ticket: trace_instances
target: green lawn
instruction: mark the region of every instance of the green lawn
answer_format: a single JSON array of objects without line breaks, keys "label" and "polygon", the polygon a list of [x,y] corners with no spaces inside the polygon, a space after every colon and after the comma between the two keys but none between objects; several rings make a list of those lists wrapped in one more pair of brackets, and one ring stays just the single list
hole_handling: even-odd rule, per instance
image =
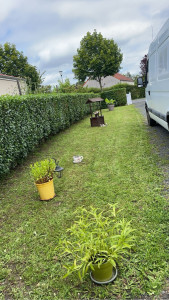
[{"label": "green lawn", "polygon": [[[1,226],[0,231],[0,299],[80,299],[135,299],[147,294],[151,296],[158,295],[164,286],[167,275],[167,261],[169,257],[168,241],[168,217],[167,202],[163,194],[163,176],[160,167],[161,163],[152,150],[153,146],[149,143],[149,134],[141,116],[133,106],[117,107],[113,112],[104,111],[104,115],[107,126],[91,128],[89,122],[89,117],[54,137],[52,137],[27,158],[23,165],[19,167],[0,183],[0,204],[1,208],[0,219]],[[73,222],[73,213],[78,206],[88,207],[91,205],[102,208],[108,203],[117,203],[123,210],[120,215],[131,221],[132,227],[136,229],[136,244],[131,254],[130,258],[126,259],[119,264],[119,274],[114,283],[104,286],[99,286],[92,283],[87,273],[83,283],[79,282],[78,276],[75,274],[65,279],[61,279],[65,273],[64,265],[65,261],[61,262],[55,249],[60,238],[66,235],[66,230]],[[29,174],[29,165],[38,160],[55,157],[64,168],[64,173],[61,179],[55,178],[55,185],[56,197],[48,202],[40,201],[34,184]],[[73,155],[83,155],[84,159],[81,164],[73,164]]]}]

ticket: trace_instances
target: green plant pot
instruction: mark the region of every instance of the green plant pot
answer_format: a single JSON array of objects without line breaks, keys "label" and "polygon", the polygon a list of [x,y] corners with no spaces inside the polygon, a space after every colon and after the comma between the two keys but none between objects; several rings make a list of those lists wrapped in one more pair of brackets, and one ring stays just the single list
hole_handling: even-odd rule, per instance
[{"label": "green plant pot", "polygon": [[94,270],[91,271],[90,276],[93,282],[97,283],[98,284],[106,284],[113,281],[117,276],[117,269],[113,268],[112,264],[109,262],[105,262],[107,263],[102,264],[99,269],[98,264],[94,265]]}]

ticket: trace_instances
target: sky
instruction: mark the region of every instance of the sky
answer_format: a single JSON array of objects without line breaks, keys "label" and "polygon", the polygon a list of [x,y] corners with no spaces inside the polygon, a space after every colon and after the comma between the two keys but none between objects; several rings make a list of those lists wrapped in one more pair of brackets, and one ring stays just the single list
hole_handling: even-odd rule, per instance
[{"label": "sky", "polygon": [[140,70],[140,61],[148,51],[149,45],[169,16],[169,0],[84,0],[0,0],[0,44],[8,42],[16,45],[17,50],[23,51],[24,55],[28,57],[28,62],[36,67],[41,73],[45,72],[43,76],[45,85],[49,84],[53,86],[58,84],[58,80],[61,79],[59,71],[63,71],[63,82],[67,77],[71,83],[75,83],[74,74],[72,73],[73,63],[73,57],[76,53],[82,39],[88,32],[92,33],[96,29],[97,32],[101,32],[103,36],[108,39],[112,39],[117,43],[123,54],[123,59],[120,72],[122,74],[129,72],[134,75],[139,74]]}]

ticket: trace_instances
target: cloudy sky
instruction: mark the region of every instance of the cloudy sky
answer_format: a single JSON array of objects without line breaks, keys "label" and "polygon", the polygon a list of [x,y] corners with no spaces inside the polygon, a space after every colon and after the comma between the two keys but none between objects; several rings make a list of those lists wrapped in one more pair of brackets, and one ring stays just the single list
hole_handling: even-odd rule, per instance
[{"label": "cloudy sky", "polygon": [[148,51],[149,44],[156,35],[163,24],[169,17],[169,0],[84,0],[0,0],[0,43],[10,42],[15,44],[18,50],[23,52],[28,58],[29,63],[35,65],[41,72],[46,71],[44,75],[45,79],[44,84],[56,85],[60,76],[59,71],[63,70],[63,79],[69,78],[72,83],[75,82],[72,71],[73,63],[73,58],[80,44],[81,39],[85,36],[88,31],[92,33],[95,28],[97,32],[101,32],[104,37],[111,39],[113,38],[120,48],[123,54],[123,58],[121,73],[129,72],[137,75],[140,71],[139,65],[142,58]]}]

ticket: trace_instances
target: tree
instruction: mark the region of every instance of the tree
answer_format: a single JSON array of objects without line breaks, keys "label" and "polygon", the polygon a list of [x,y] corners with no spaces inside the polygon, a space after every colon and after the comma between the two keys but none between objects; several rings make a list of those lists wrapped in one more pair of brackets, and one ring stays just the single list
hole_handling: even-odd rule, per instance
[{"label": "tree", "polygon": [[135,86],[137,83],[137,78],[141,76],[137,74],[132,74],[129,72],[128,72],[124,74],[123,75],[130,78],[134,81]]},{"label": "tree", "polygon": [[40,72],[38,72],[36,67],[29,64],[27,64],[26,63],[24,72],[23,76],[28,80],[26,80],[29,87],[30,87],[31,91],[35,91],[38,87],[40,87],[41,84],[43,80],[42,78],[43,74],[44,73],[40,74]]},{"label": "tree", "polygon": [[76,92],[77,90],[76,86],[73,83],[73,85],[71,84],[69,79],[67,77],[64,81],[63,83],[61,80],[58,80],[58,84],[56,88],[55,89],[56,92],[63,93],[69,93]]},{"label": "tree", "polygon": [[47,93],[52,93],[53,90],[51,85],[41,85],[36,91],[36,93],[40,93],[39,94],[43,93],[44,95],[44,93],[49,94]]},{"label": "tree", "polygon": [[4,45],[0,45],[0,72],[9,75],[18,77],[25,78],[27,79],[27,83],[32,91],[34,91],[38,85],[42,82],[42,75],[38,72],[36,67],[29,64],[26,56],[24,56],[23,52],[19,52],[14,44],[6,43]]},{"label": "tree", "polygon": [[146,75],[147,61],[147,55],[144,55],[144,56],[141,61],[140,64],[140,66],[141,72],[140,72],[142,76],[145,76]]},{"label": "tree", "polygon": [[70,92],[72,89],[72,87],[69,79],[67,77],[63,83],[61,80],[58,80],[58,91],[62,93]]},{"label": "tree", "polygon": [[132,75],[129,71],[127,73],[123,74],[125,76],[129,78],[134,79],[132,78],[136,75]]},{"label": "tree", "polygon": [[77,49],[77,54],[73,58],[73,67],[74,67],[73,71],[75,76],[78,80],[83,82],[88,78],[93,79],[98,81],[102,90],[102,83],[101,78],[106,76],[113,75],[119,71],[123,56],[120,49],[119,49],[117,44],[115,43],[113,39],[109,39],[103,38],[102,33],[97,33],[95,29],[92,35],[89,31],[85,37],[81,40],[79,49]]}]

